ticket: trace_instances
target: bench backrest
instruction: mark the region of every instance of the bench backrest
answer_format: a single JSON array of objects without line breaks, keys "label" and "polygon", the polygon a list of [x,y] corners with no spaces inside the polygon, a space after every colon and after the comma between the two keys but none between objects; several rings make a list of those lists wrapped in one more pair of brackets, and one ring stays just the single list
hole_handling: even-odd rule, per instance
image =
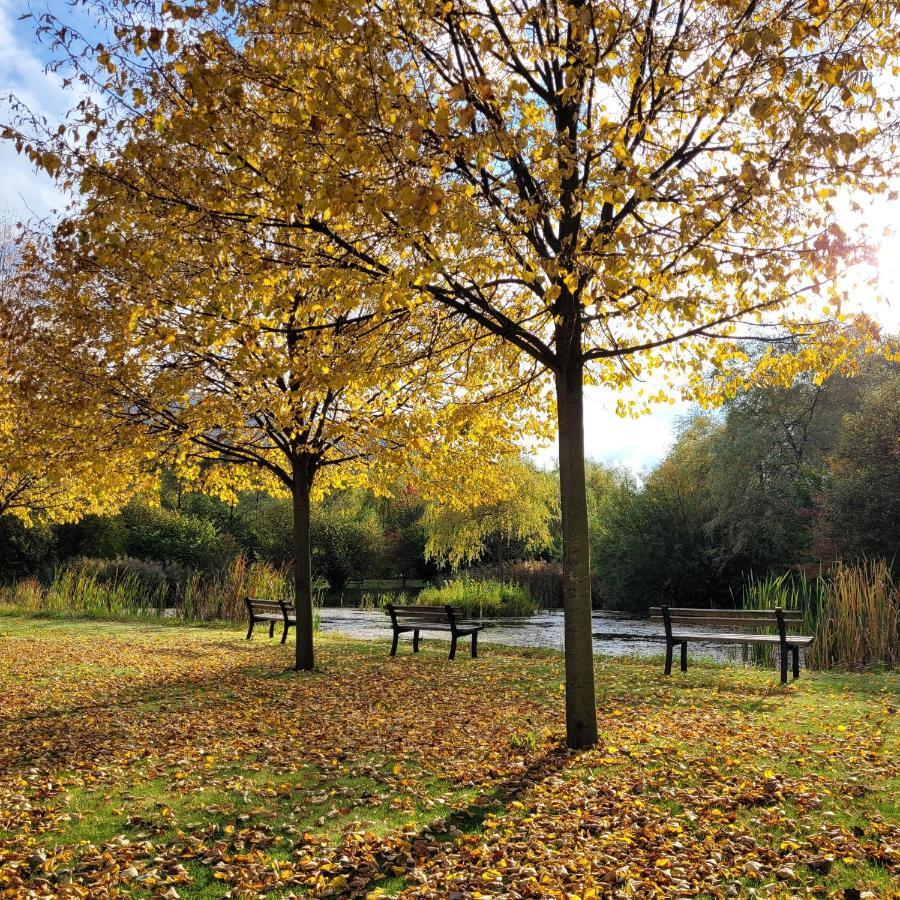
[{"label": "bench backrest", "polygon": [[430,623],[455,625],[462,617],[462,611],[458,608],[449,605],[435,606],[422,605],[416,606],[396,606],[392,604],[386,604],[385,609],[390,617],[394,626],[401,624],[415,624],[420,623],[424,625]]},{"label": "bench backrest", "polygon": [[703,625],[728,626],[743,630],[764,626],[777,627],[780,634],[784,635],[787,624],[803,622],[804,614],[799,610],[784,610],[779,607],[771,610],[702,609],[692,608],[672,608],[664,605],[650,608],[650,618],[654,621],[663,621],[667,635],[671,635],[671,625],[685,625],[698,626]]},{"label": "bench backrest", "polygon": [[286,618],[289,614],[293,613],[293,605],[288,603],[282,599],[273,600],[262,598],[245,597],[245,604],[250,615],[259,614],[271,614],[276,613],[280,614]]}]

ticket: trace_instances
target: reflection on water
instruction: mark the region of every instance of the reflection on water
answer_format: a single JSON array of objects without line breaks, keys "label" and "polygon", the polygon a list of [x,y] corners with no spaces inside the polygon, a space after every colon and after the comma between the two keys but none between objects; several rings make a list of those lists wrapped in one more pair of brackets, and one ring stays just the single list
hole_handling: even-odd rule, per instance
[{"label": "reflection on water", "polygon": [[[595,654],[656,656],[665,652],[665,646],[662,626],[647,619],[636,618],[624,613],[595,611],[592,616]],[[487,627],[478,638],[480,642],[522,647],[542,647],[562,650],[564,641],[562,610],[546,610],[529,617],[481,620]],[[391,631],[388,616],[384,611],[342,607],[325,607],[320,610],[320,626],[322,631],[336,631],[355,638],[383,640],[386,645],[390,643]],[[722,645],[713,643],[691,642],[689,652],[694,657],[702,656],[722,661],[740,659],[740,645]],[[443,635],[433,633],[425,635],[425,639],[443,640]]]}]

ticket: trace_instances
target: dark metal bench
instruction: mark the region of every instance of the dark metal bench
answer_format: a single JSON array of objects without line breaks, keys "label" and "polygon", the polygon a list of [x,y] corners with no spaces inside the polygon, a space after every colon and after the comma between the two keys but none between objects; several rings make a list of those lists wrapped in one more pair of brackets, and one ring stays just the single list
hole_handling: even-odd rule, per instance
[{"label": "dark metal bench", "polygon": [[[665,675],[671,675],[673,650],[676,645],[680,645],[682,671],[687,671],[687,643],[693,640],[748,644],[762,644],[779,645],[780,652],[781,684],[788,683],[788,653],[792,656],[793,677],[798,678],[800,673],[799,648],[809,646],[815,638],[809,636],[787,634],[788,624],[795,626],[803,621],[803,612],[796,610],[748,610],[671,608],[664,606],[650,608],[651,620],[662,622],[665,628],[666,642]],[[683,626],[730,626],[734,631],[685,631]],[[763,626],[777,628],[777,634],[764,634],[747,631],[737,631],[738,628],[753,629]]]},{"label": "dark metal bench", "polygon": [[273,637],[275,625],[279,623],[283,623],[283,631],[281,643],[285,644],[289,627],[296,627],[296,619],[293,606],[281,599],[277,600],[270,600],[258,598],[245,597],[249,625],[246,639],[251,639],[255,624],[259,622],[269,624],[269,638]]},{"label": "dark metal bench", "polygon": [[400,634],[413,632],[413,653],[419,652],[420,631],[449,632],[451,638],[449,659],[455,659],[458,638],[471,636],[471,657],[477,659],[477,636],[483,626],[463,621],[461,610],[448,605],[442,606],[396,606],[388,603],[385,608],[391,619],[393,638],[390,655],[395,657]]}]

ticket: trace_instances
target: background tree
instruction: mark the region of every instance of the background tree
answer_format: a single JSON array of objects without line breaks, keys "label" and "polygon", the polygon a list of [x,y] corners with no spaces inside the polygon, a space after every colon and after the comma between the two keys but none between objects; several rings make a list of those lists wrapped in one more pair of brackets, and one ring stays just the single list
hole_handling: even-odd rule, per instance
[{"label": "background tree", "polygon": [[[522,4],[516,0],[381,3],[346,0],[291,6],[209,0],[192,5],[96,0],[90,5],[116,28],[99,49],[93,36],[83,44],[67,22],[48,20],[44,25],[109,105],[86,101],[71,128],[60,134],[35,122],[5,132],[51,174],[65,172],[89,185],[111,178],[140,197],[217,218],[253,241],[274,245],[299,229],[315,233],[334,268],[379,283],[383,308],[433,301],[527,354],[551,375],[556,397],[566,592],[567,741],[581,747],[596,741],[587,509],[583,455],[583,385],[595,381],[621,387],[661,366],[699,377],[706,365],[727,367],[749,322],[816,337],[799,355],[763,356],[752,377],[787,380],[798,367],[826,370],[846,353],[848,338],[835,323],[817,324],[840,300],[833,281],[856,251],[836,217],[833,197],[886,189],[896,151],[896,80],[880,76],[897,56],[896,6],[889,0],[726,2]],[[338,290],[328,293],[329,307],[353,306],[352,298]],[[73,129],[100,146],[96,152],[73,142]],[[124,142],[127,148],[112,168],[102,160]]]},{"label": "background tree", "polygon": [[847,561],[864,557],[882,557],[895,566],[900,560],[900,400],[900,374],[894,373],[864,396],[858,410],[845,415],[840,438],[828,461],[828,471],[821,503],[823,511],[823,532],[834,548],[836,556]]},{"label": "background tree", "polygon": [[490,556],[502,574],[504,559],[519,558],[552,549],[554,525],[558,519],[558,487],[555,478],[524,459],[508,459],[499,475],[504,483],[501,498],[489,503],[471,503],[459,511],[435,499],[427,503],[422,516],[422,525],[426,534],[425,557],[450,565],[454,569]]},{"label": "background tree", "polygon": [[604,530],[596,539],[597,576],[601,602],[607,607],[643,610],[663,599],[675,606],[708,607],[713,599],[723,600],[721,586],[728,583],[730,558],[718,552],[722,544],[712,524],[714,513],[708,483],[720,427],[707,417],[699,416],[686,422],[672,451],[647,477],[642,487],[627,481],[621,484],[616,503],[609,508]]}]

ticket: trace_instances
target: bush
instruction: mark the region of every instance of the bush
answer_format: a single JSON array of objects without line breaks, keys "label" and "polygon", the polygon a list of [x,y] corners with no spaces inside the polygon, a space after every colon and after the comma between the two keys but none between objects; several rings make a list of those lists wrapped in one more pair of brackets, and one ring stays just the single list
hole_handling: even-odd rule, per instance
[{"label": "bush", "polygon": [[564,579],[562,565],[556,561],[538,560],[522,560],[498,566],[469,568],[465,574],[466,578],[473,581],[484,581],[489,580],[509,583],[523,587],[539,608],[549,609],[562,607],[564,598]]},{"label": "bush", "polygon": [[312,560],[314,569],[325,577],[333,589],[341,590],[348,581],[360,580],[369,574],[374,562],[381,555],[384,537],[376,512],[365,504],[365,496],[360,492],[347,491],[332,497],[313,508],[311,519]]},{"label": "bush", "polygon": [[449,605],[461,608],[466,616],[491,617],[523,616],[532,615],[539,607],[526,589],[520,585],[489,580],[477,581],[466,579],[455,579],[439,587],[433,586],[427,587],[420,592],[417,602],[423,605]]},{"label": "bush", "polygon": [[209,571],[224,568],[234,555],[234,543],[223,540],[212,523],[191,515],[135,501],[124,508],[120,514],[124,530],[125,549],[128,556],[178,563],[185,567],[202,571]]},{"label": "bush", "polygon": [[3,514],[0,518],[0,583],[9,582],[40,573],[44,577],[49,577],[52,566],[51,561],[55,551],[53,531],[49,526],[28,527],[17,517]]}]

